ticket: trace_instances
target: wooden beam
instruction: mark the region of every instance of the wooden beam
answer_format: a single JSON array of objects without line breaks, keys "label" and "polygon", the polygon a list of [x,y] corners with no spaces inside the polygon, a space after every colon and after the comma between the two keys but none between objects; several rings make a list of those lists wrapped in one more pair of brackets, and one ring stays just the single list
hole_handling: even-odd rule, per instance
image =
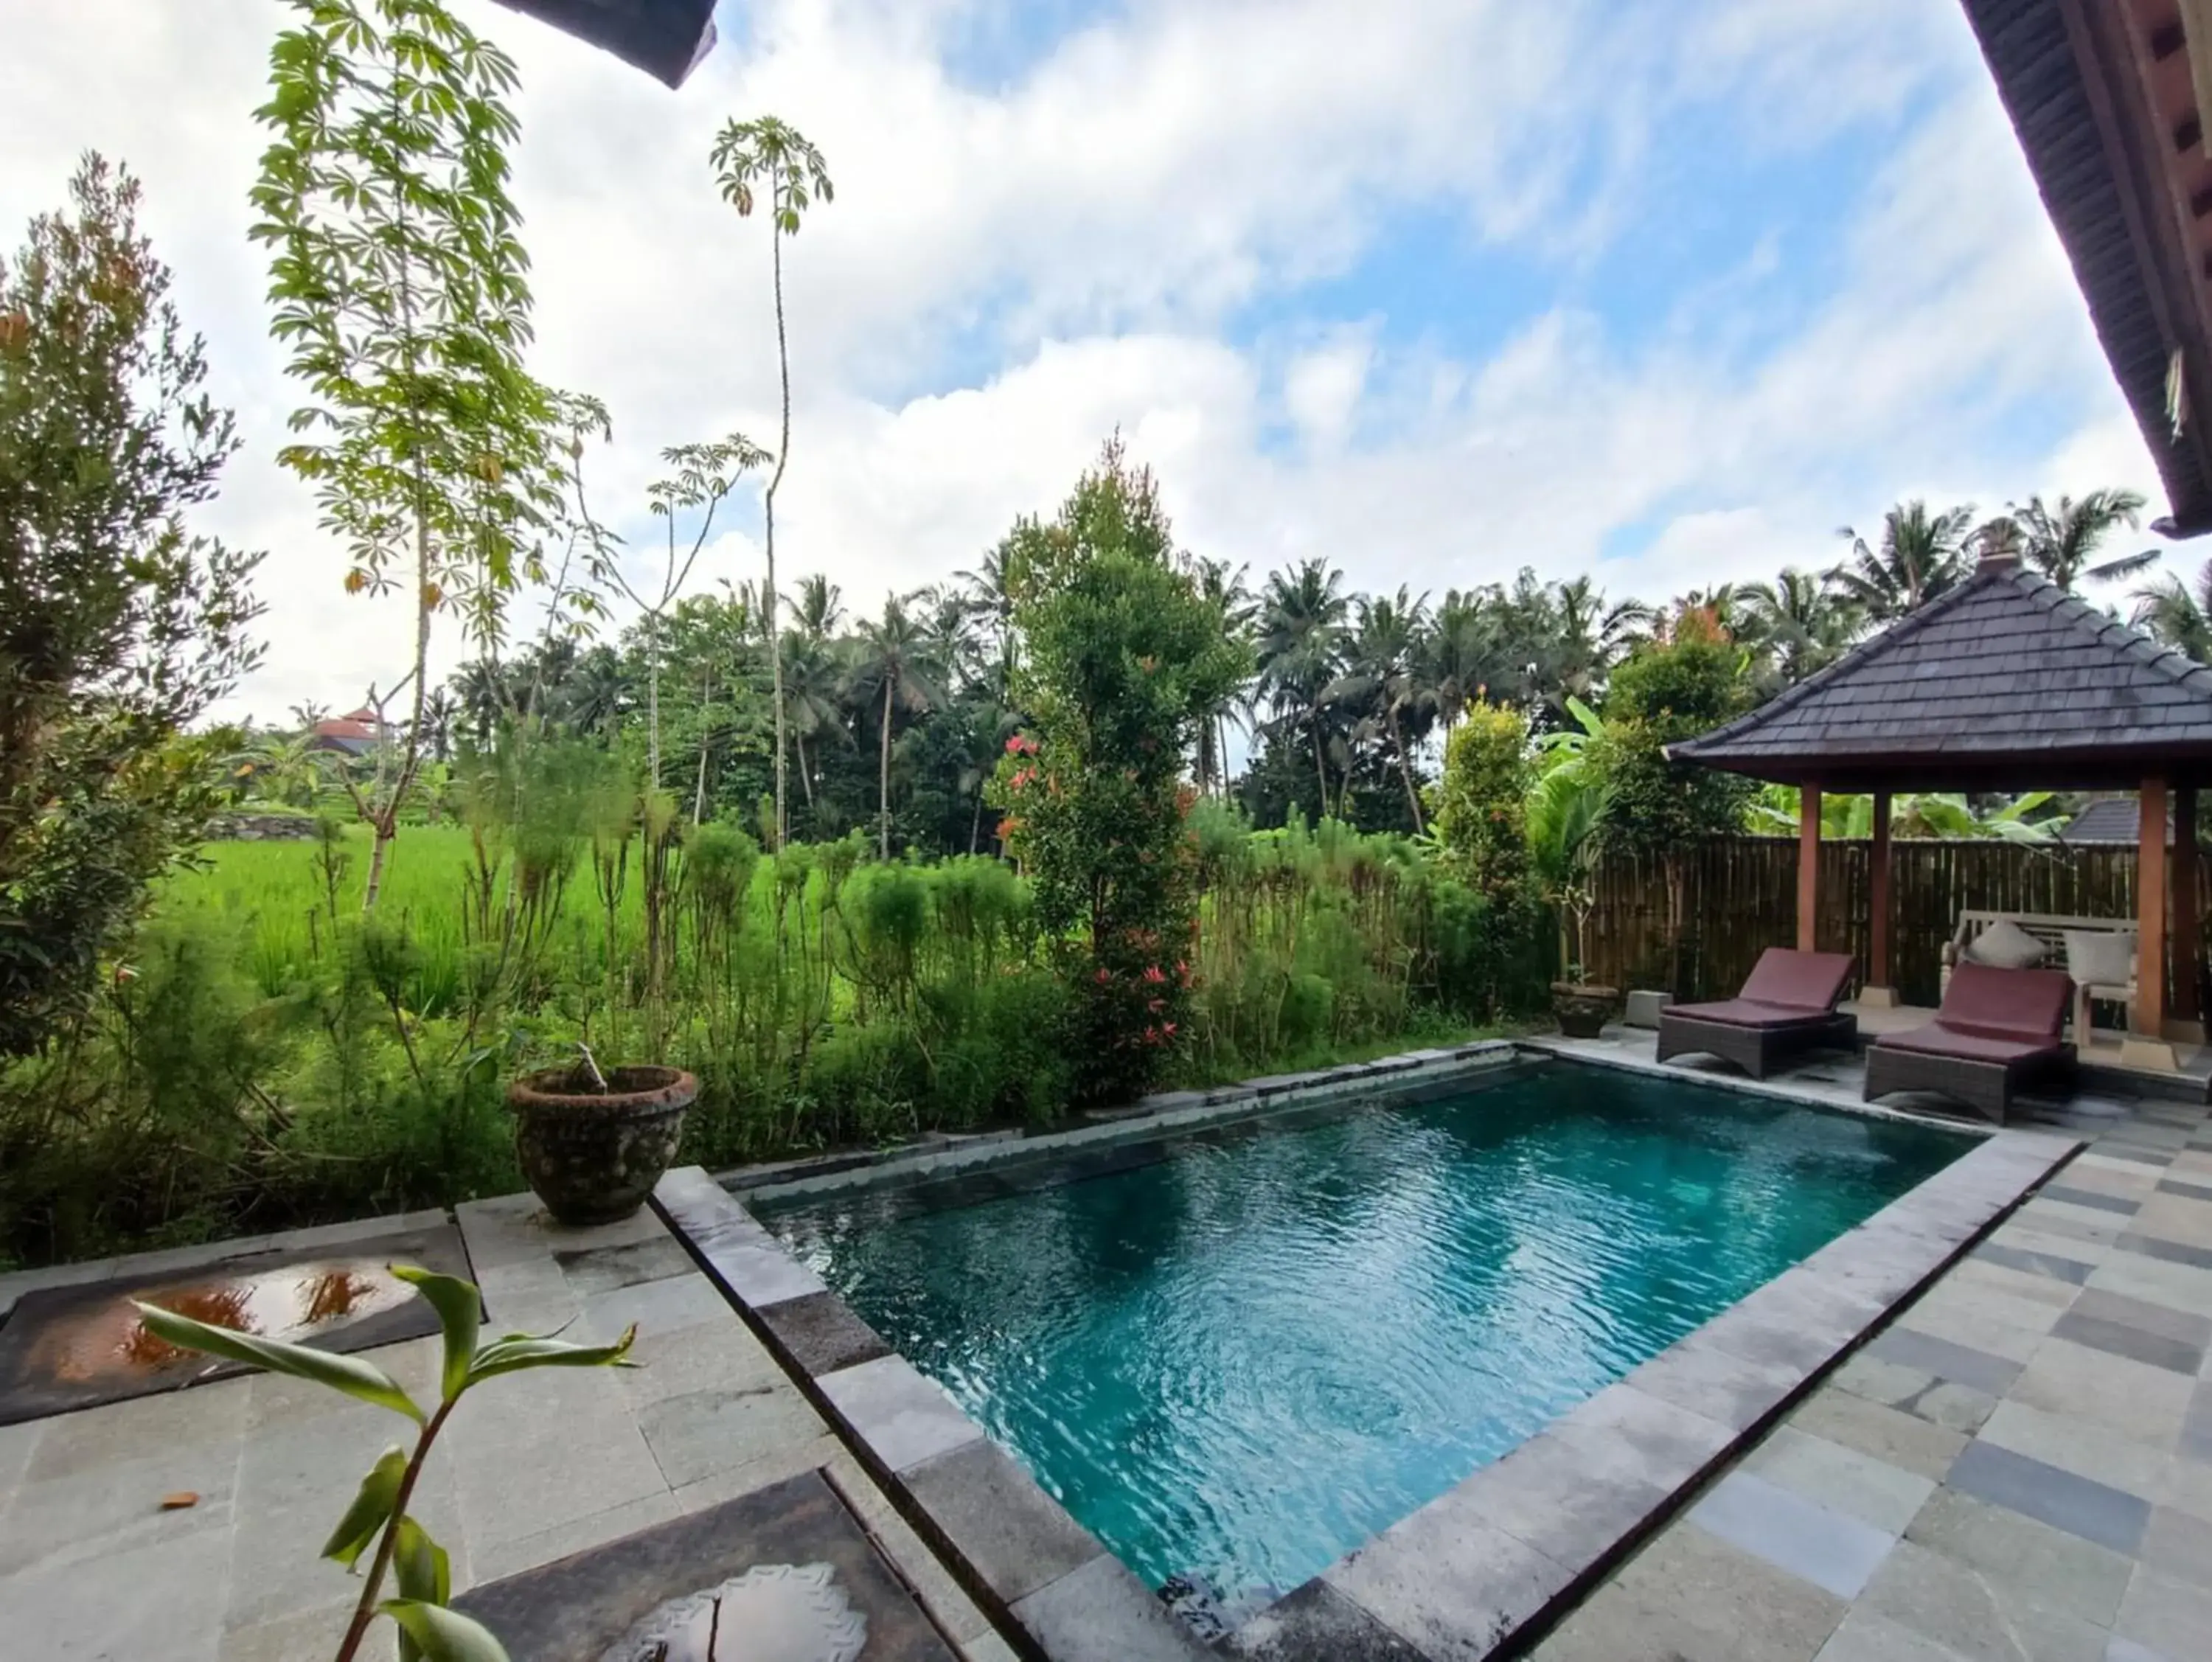
[{"label": "wooden beam", "polygon": [[2144,779],[2140,790],[2137,886],[2138,928],[2136,997],[2130,1016],[2130,1034],[2133,1040],[2163,1044],[2166,1001],[2167,906],[2167,784],[2162,776]]},{"label": "wooden beam", "polygon": [[1821,795],[1820,786],[1808,782],[1801,788],[1801,818],[1797,887],[1797,950],[1809,952],[1817,950],[1820,837]]},{"label": "wooden beam", "polygon": [[2199,1002],[2205,952],[2198,904],[2197,795],[2193,786],[2183,786],[2175,792],[2172,807],[2173,829],[2172,868],[2169,876],[2174,963],[2171,1018],[2179,1023],[2200,1023],[2204,1014]]},{"label": "wooden beam", "polygon": [[1893,1008],[1897,1001],[1892,983],[1890,948],[1892,851],[1891,838],[1892,793],[1885,789],[1873,793],[1869,884],[1869,947],[1865,981],[1859,998],[1862,1004]]}]

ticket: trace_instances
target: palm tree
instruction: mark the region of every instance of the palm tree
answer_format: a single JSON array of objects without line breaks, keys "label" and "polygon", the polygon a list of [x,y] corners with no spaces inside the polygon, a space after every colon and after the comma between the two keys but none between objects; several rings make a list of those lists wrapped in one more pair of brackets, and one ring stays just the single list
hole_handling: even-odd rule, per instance
[{"label": "palm tree", "polygon": [[302,732],[309,732],[322,721],[329,718],[329,707],[317,701],[307,700],[290,706],[289,713],[296,728]]},{"label": "palm tree", "polygon": [[1857,606],[1837,593],[1831,575],[1785,567],[1774,583],[1754,582],[1741,587],[1735,614],[1745,640],[1771,659],[1784,686],[1796,684],[1840,656],[1851,644],[1862,626]]},{"label": "palm tree", "polygon": [[1869,621],[1884,624],[1904,616],[1955,585],[1965,574],[1966,539],[1974,512],[1969,505],[1932,514],[1923,501],[1917,499],[1893,507],[1886,514],[1879,550],[1847,526],[1838,533],[1851,544],[1851,557],[1829,574],[1839,590],[1863,609]]},{"label": "palm tree", "polygon": [[800,578],[796,598],[786,601],[794,627],[800,634],[824,641],[836,635],[844,616],[841,588],[823,574],[813,574]]},{"label": "palm tree", "polygon": [[1444,729],[1448,735],[1470,703],[1502,680],[1506,668],[1492,590],[1448,591],[1423,643],[1423,677],[1434,691]]},{"label": "palm tree", "polygon": [[1425,595],[1413,598],[1402,585],[1394,596],[1358,598],[1358,624],[1346,648],[1346,670],[1323,691],[1323,700],[1360,711],[1363,724],[1388,737],[1407,796],[1417,835],[1426,829],[1411,769],[1407,737],[1420,738],[1436,716],[1437,692],[1424,673],[1425,654],[1420,649],[1429,627]]},{"label": "palm tree", "polygon": [[2031,496],[2026,507],[2012,503],[2005,518],[2017,527],[2019,551],[2027,563],[2062,587],[2071,591],[2081,578],[2103,582],[2140,573],[2158,560],[2158,550],[2149,549],[2093,564],[2098,546],[2119,527],[2137,529],[2146,498],[2131,490],[2094,490],[2078,500],[2061,495],[2055,508],[2047,508],[2040,496]]},{"label": "palm tree", "polygon": [[1009,570],[1009,541],[1004,541],[983,557],[977,568],[957,572],[954,578],[967,587],[969,599],[977,615],[989,619],[998,649],[996,696],[1003,702],[1010,693],[1014,654],[1014,599],[1012,592],[1013,574]]},{"label": "palm tree", "polygon": [[832,735],[848,740],[839,696],[844,676],[839,655],[830,641],[811,632],[788,634],[782,638],[783,671],[788,733],[794,745],[799,777],[810,816],[815,807],[813,768],[806,750],[810,741],[817,741]]},{"label": "palm tree", "polygon": [[2156,583],[2134,592],[2133,623],[2201,663],[2212,663],[2212,560],[2208,560],[2191,586],[2169,573]]},{"label": "palm tree", "polygon": [[[1257,610],[1245,580],[1247,568],[1240,564],[1232,570],[1225,561],[1201,558],[1196,562],[1193,572],[1200,595],[1215,615],[1224,638],[1242,641],[1249,637]],[[1226,794],[1227,730],[1231,722],[1240,722],[1241,696],[1232,693],[1202,717],[1200,726],[1196,765],[1200,788]]]},{"label": "palm tree", "polygon": [[1279,725],[1285,727],[1302,721],[1310,726],[1320,796],[1318,812],[1326,813],[1329,798],[1323,728],[1323,691],[1335,679],[1340,668],[1348,602],[1341,592],[1341,574],[1316,557],[1287,571],[1271,574],[1261,607],[1258,643],[1258,692],[1276,709]]},{"label": "palm tree", "polygon": [[908,612],[903,598],[887,597],[882,619],[860,624],[851,682],[856,697],[871,704],[879,702],[879,857],[888,859],[890,821],[889,792],[892,727],[897,710],[920,715],[943,703],[930,630]]},{"label": "palm tree", "polygon": [[764,492],[764,590],[762,607],[773,675],[775,837],[780,845],[788,834],[786,811],[786,720],[775,561],[775,506],[787,465],[791,421],[789,362],[781,270],[781,242],[799,229],[803,215],[815,198],[825,204],[834,199],[834,188],[819,149],[773,115],[746,122],[728,121],[718,136],[710,155],[722,193],[741,217],[752,214],[756,183],[766,182],[771,234],[773,287],[780,374],[781,425],[773,473]]}]

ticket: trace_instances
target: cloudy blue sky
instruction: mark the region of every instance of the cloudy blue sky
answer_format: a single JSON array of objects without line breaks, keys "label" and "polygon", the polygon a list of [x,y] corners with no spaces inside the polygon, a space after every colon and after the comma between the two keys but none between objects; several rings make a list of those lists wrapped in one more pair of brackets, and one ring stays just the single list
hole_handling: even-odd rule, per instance
[{"label": "cloudy blue sky", "polygon": [[[1960,10],[1950,0],[725,0],[720,48],[679,94],[487,0],[453,3],[520,60],[526,130],[516,181],[538,278],[538,374],[611,404],[617,442],[591,460],[597,502],[637,539],[659,447],[736,429],[773,435],[775,370],[764,234],[715,198],[706,152],[726,116],[777,113],[822,145],[838,186],[789,256],[797,421],[780,544],[787,572],[825,569],[862,604],[972,564],[1018,512],[1049,508],[1114,427],[1159,472],[1184,542],[1255,570],[1319,553],[1359,586],[1431,589],[1590,569],[1613,594],[1654,597],[1836,557],[1835,531],[1911,494],[1996,507],[2029,493],[2154,483]],[[404,606],[348,598],[307,494],[271,462],[292,395],[263,329],[263,267],[245,238],[257,99],[277,0],[0,0],[0,222],[57,203],[74,155],[93,147],[128,161],[147,180],[149,225],[249,439],[210,526],[270,552],[270,662],[236,706],[271,718],[300,697],[342,704],[405,661]],[[702,575],[754,575],[757,512],[747,503]]]}]

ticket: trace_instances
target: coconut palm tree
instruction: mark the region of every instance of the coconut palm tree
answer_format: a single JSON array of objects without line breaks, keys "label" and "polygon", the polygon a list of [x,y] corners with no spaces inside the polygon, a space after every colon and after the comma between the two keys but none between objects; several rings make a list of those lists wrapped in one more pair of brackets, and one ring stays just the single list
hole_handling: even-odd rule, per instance
[{"label": "coconut palm tree", "polygon": [[850,682],[857,699],[879,708],[879,857],[888,859],[890,821],[889,791],[892,730],[897,711],[920,715],[943,703],[944,695],[931,630],[907,610],[907,597],[887,597],[882,618],[860,624]]},{"label": "coconut palm tree", "polygon": [[2079,500],[2061,495],[2055,508],[2047,507],[2039,496],[2031,497],[2026,506],[2011,504],[2004,519],[2017,527],[2017,551],[2027,563],[2062,587],[2071,591],[2079,581],[2107,581],[2142,572],[2158,560],[2158,550],[2149,549],[2096,563],[2097,548],[2118,528],[2136,529],[2147,500],[2136,491],[2121,489],[2093,490]]},{"label": "coconut palm tree", "polygon": [[1322,691],[1336,679],[1340,667],[1349,602],[1341,591],[1342,575],[1316,557],[1291,569],[1271,574],[1261,604],[1257,646],[1259,696],[1274,708],[1280,728],[1304,723],[1310,729],[1322,813],[1329,801]]},{"label": "coconut palm tree", "polygon": [[997,649],[996,693],[1001,703],[1007,697],[1011,687],[1014,655],[1014,599],[1012,592],[1013,574],[1009,570],[1009,539],[985,555],[976,569],[957,571],[954,577],[968,590],[968,596],[978,616],[988,620]]},{"label": "coconut palm tree", "polygon": [[1448,735],[1470,703],[1504,680],[1508,671],[1492,590],[1448,591],[1423,643],[1423,677],[1434,691],[1442,723]]},{"label": "coconut palm tree", "polygon": [[1425,595],[1413,597],[1402,585],[1394,596],[1358,597],[1358,624],[1346,646],[1345,671],[1322,691],[1323,701],[1354,711],[1362,726],[1388,739],[1407,795],[1416,835],[1426,830],[1419,798],[1412,774],[1408,745],[1425,734],[1437,710],[1437,691],[1425,673],[1426,657],[1421,647],[1430,627]]},{"label": "coconut palm tree", "polygon": [[[1194,563],[1194,575],[1200,594],[1215,615],[1225,639],[1249,639],[1257,611],[1245,579],[1247,568],[1241,564],[1231,569],[1226,561],[1201,558]],[[1240,694],[1231,694],[1203,716],[1200,724],[1196,766],[1200,788],[1225,794],[1227,735],[1230,725],[1242,722],[1243,703]]]},{"label": "coconut palm tree", "polygon": [[1838,533],[1850,543],[1851,555],[1829,574],[1840,592],[1860,606],[1871,623],[1886,624],[1902,617],[1953,587],[1965,575],[1967,535],[1974,517],[1971,505],[1931,514],[1923,500],[1915,499],[1887,510],[1878,549],[1847,526]]},{"label": "coconut palm tree", "polygon": [[786,600],[794,629],[803,635],[823,641],[836,636],[844,617],[841,588],[823,574],[815,574],[800,578],[795,597]]},{"label": "coconut palm tree", "polygon": [[815,808],[814,766],[808,755],[809,743],[816,745],[817,758],[821,741],[834,737],[849,740],[841,696],[847,676],[834,643],[812,631],[785,635],[782,642],[787,728],[794,746],[799,774],[810,816]]},{"label": "coconut palm tree", "polygon": [[1863,626],[1858,606],[1838,593],[1831,575],[1785,567],[1774,583],[1753,582],[1741,587],[1735,612],[1742,639],[1768,657],[1784,685],[1795,685],[1839,657],[1849,648]]},{"label": "coconut palm tree", "polygon": [[2160,640],[2203,663],[2212,663],[2212,560],[2208,560],[2191,585],[2169,573],[2157,582],[2135,591],[2132,621]]}]

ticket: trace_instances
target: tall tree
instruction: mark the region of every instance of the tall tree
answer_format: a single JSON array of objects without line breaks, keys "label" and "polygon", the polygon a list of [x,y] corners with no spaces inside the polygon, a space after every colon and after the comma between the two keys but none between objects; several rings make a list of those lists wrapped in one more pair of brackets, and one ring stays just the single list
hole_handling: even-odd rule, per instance
[{"label": "tall tree", "polygon": [[[1249,647],[1256,612],[1243,564],[1231,569],[1226,561],[1200,557],[1193,567],[1199,594],[1215,615],[1224,638]],[[1247,709],[1240,689],[1229,691],[1200,724],[1195,762],[1200,788],[1225,794],[1227,783],[1227,733],[1231,724],[1243,725],[1240,712]]]},{"label": "tall tree", "polygon": [[155,877],[197,843],[214,800],[205,783],[215,757],[181,732],[258,661],[246,631],[258,612],[249,582],[258,558],[187,533],[186,514],[213,497],[220,470],[236,447],[231,416],[205,396],[203,342],[187,335],[167,295],[171,277],[137,229],[138,184],[88,155],[70,182],[69,211],[36,218],[13,265],[0,259],[0,1057],[32,1050],[89,995],[100,957],[138,915]]},{"label": "tall tree", "polygon": [[2169,573],[2157,582],[2134,592],[2133,622],[2160,641],[2184,652],[2201,663],[2212,664],[2212,560],[2208,560],[2191,584]]},{"label": "tall tree", "polygon": [[860,624],[853,676],[856,694],[876,709],[879,726],[879,856],[888,859],[890,826],[890,770],[893,722],[899,710],[918,715],[942,703],[944,697],[934,643],[924,622],[911,614],[901,597],[887,597],[881,618]]},{"label": "tall tree", "polygon": [[774,806],[778,843],[787,836],[786,794],[786,716],[780,642],[781,622],[775,577],[775,504],[787,467],[791,420],[789,359],[781,251],[784,239],[796,234],[811,203],[834,200],[834,188],[820,151],[798,131],[772,115],[746,122],[729,121],[716,139],[711,158],[722,194],[741,216],[750,216],[756,204],[756,187],[765,183],[771,234],[773,287],[781,393],[781,438],[763,502],[765,590],[759,605],[772,668],[775,736]]},{"label": "tall tree", "polygon": [[2092,490],[2078,500],[2062,494],[2053,508],[2039,496],[2031,496],[2027,505],[2011,504],[2005,518],[2017,527],[2020,551],[2028,564],[2063,588],[2072,590],[2080,581],[2106,581],[2138,574],[2157,562],[2159,551],[2153,548],[2099,562],[2098,549],[2119,528],[2138,529],[2146,499],[2140,494],[2124,488]]},{"label": "tall tree", "polygon": [[1408,740],[1424,736],[1438,708],[1436,691],[1423,673],[1422,642],[1429,625],[1425,595],[1413,598],[1402,585],[1394,596],[1358,597],[1358,624],[1346,648],[1346,669],[1324,692],[1324,698],[1359,709],[1364,725],[1388,738],[1417,835],[1425,829],[1421,803],[1412,771]]},{"label": "tall tree", "polygon": [[1342,591],[1342,575],[1320,557],[1312,557],[1288,571],[1272,573],[1261,600],[1257,642],[1259,695],[1274,707],[1279,725],[1305,724],[1310,731],[1322,813],[1328,813],[1329,789],[1326,762],[1323,691],[1336,679],[1340,665],[1349,600]]},{"label": "tall tree", "polygon": [[1879,546],[1873,545],[1848,526],[1838,532],[1850,545],[1850,556],[1830,573],[1838,589],[1863,608],[1869,622],[1881,625],[1897,620],[1954,585],[1965,573],[1967,535],[1974,518],[1971,506],[1932,514],[1923,501],[1916,499],[1891,508],[1885,515]]},{"label": "tall tree", "polygon": [[374,906],[401,814],[422,763],[433,617],[458,609],[466,634],[483,643],[501,638],[505,600],[522,581],[543,580],[544,541],[564,514],[569,415],[559,397],[526,371],[532,304],[518,212],[507,192],[508,153],[520,127],[506,100],[518,82],[512,60],[453,17],[439,0],[291,0],[297,19],[271,48],[271,97],[255,114],[271,135],[252,193],[254,240],[270,246],[271,329],[311,400],[291,417],[301,440],[279,451],[279,463],[315,485],[323,525],[346,542],[348,593],[404,593],[415,617],[413,665],[394,690],[410,689],[413,713],[388,770],[383,747],[371,788],[348,785],[374,838],[363,904]]},{"label": "tall tree", "polygon": [[1773,583],[1754,582],[1741,587],[1735,608],[1738,637],[1765,656],[1783,685],[1795,685],[1835,660],[1849,648],[1861,627],[1857,605],[1838,594],[1830,576],[1785,567]]}]

